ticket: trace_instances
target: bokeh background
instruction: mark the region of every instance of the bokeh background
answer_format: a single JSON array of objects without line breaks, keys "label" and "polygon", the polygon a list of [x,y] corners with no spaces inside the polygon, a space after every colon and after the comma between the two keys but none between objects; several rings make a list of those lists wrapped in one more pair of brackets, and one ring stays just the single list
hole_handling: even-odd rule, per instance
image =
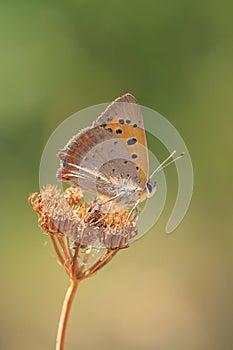
[{"label": "bokeh background", "polygon": [[117,256],[107,267],[81,285],[70,319],[67,341],[67,349],[180,350],[231,350],[233,346],[233,296],[232,179],[233,174],[232,155],[232,127],[233,37],[232,2],[227,0],[187,1],[183,0],[129,1],[31,1],[0,1],[0,31],[1,39],[0,72],[1,100],[0,109],[1,177],[1,283],[0,316],[1,329],[0,350],[26,349],[35,350],[54,350],[56,330],[62,302],[68,280],[56,259],[47,237],[37,228],[37,217],[26,202],[29,193],[39,190],[38,173],[41,154],[49,136],[62,121],[80,109],[99,103],[110,101],[128,91],[134,94],[141,104],[155,109],[171,121],[183,137],[192,157],[195,177],[195,188],[189,212],[175,232],[169,237],[163,232],[174,202],[177,182],[174,166],[166,171],[170,191],[166,208],[160,220],[148,234]]}]

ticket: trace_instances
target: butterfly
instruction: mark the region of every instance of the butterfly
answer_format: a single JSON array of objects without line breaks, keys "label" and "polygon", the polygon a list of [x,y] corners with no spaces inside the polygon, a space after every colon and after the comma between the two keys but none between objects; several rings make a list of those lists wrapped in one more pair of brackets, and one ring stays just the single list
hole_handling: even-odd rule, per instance
[{"label": "butterfly", "polygon": [[84,129],[71,138],[65,147],[58,154],[60,161],[60,166],[57,173],[57,179],[69,182],[87,192],[96,194],[105,203],[110,203],[110,207],[115,206],[119,208],[127,208],[131,207],[133,211],[141,202],[150,197],[156,192],[157,187],[156,182],[152,182],[151,179],[158,171],[168,165],[167,161],[172,157],[175,151],[153,172],[151,176],[148,175],[148,153],[146,137],[142,113],[135,97],[129,93],[127,93],[113,101],[91,126]]}]

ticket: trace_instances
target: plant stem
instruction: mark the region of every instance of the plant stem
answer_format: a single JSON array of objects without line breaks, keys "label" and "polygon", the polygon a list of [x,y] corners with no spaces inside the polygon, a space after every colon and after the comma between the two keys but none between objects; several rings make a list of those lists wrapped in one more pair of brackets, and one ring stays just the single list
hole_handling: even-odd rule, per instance
[{"label": "plant stem", "polygon": [[58,248],[56,240],[54,235],[51,234],[50,237],[51,240],[54,248],[59,260],[61,265],[64,266],[64,259],[61,253],[60,252],[59,248]]},{"label": "plant stem", "polygon": [[68,319],[70,312],[72,303],[78,286],[80,281],[75,279],[71,279],[70,281],[70,285],[66,293],[61,312],[58,328],[56,342],[56,350],[64,350],[64,345],[66,332]]}]

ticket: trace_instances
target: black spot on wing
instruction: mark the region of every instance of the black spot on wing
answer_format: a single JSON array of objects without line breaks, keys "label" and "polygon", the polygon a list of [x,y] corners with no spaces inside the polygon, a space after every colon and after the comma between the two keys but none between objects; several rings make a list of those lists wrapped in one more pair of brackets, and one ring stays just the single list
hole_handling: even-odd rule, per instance
[{"label": "black spot on wing", "polygon": [[133,159],[137,159],[138,158],[138,154],[134,153],[131,155],[132,160]]},{"label": "black spot on wing", "polygon": [[131,138],[127,140],[127,144],[130,146],[136,144],[137,143],[137,139],[135,138]]}]

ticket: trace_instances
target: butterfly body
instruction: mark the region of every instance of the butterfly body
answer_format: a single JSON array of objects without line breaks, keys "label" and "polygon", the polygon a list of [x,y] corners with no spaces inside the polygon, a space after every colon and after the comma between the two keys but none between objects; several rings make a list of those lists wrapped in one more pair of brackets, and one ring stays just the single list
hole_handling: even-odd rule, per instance
[{"label": "butterfly body", "polygon": [[155,184],[152,185],[148,179],[148,154],[145,131],[141,112],[136,100],[131,94],[125,94],[110,104],[107,108],[97,119],[92,126],[84,129],[72,138],[65,147],[58,155],[61,161],[57,176],[61,180],[70,182],[85,191],[96,194],[118,208],[134,207],[155,192],[156,188]]},{"label": "butterfly body", "polygon": [[105,197],[111,199],[115,206],[120,208],[125,207],[133,206],[137,201],[141,201],[145,200],[147,196],[147,193],[146,189],[141,188],[137,186],[137,184],[129,179],[125,179],[123,178],[119,180],[117,178],[113,179],[112,178],[112,183],[114,183],[115,184],[114,189],[111,196]]}]

